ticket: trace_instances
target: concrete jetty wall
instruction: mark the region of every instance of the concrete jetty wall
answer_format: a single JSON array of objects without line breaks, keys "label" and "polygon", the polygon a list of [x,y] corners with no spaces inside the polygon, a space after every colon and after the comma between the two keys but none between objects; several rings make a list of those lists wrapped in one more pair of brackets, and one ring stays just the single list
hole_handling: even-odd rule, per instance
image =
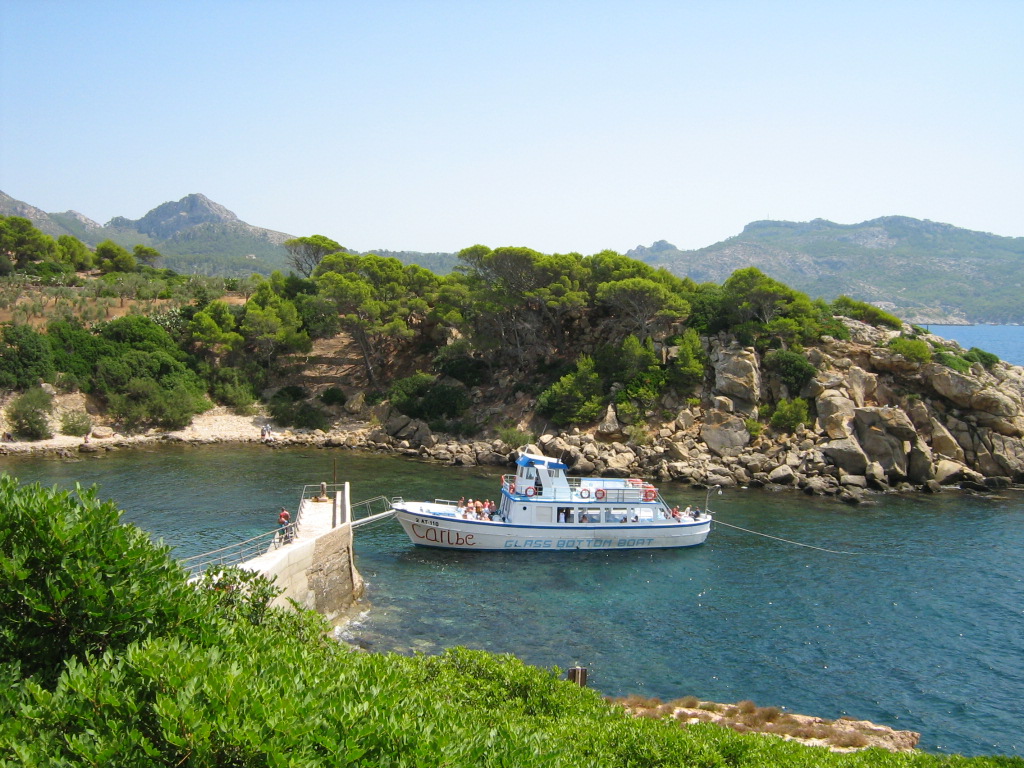
[{"label": "concrete jetty wall", "polygon": [[292,518],[298,520],[292,541],[242,564],[243,568],[260,572],[275,580],[276,585],[284,590],[275,600],[273,605],[287,607],[290,599],[296,601],[301,607],[318,611],[332,621],[342,616],[363,593],[364,583],[354,564],[353,535],[348,482],[332,495],[304,498],[297,515]]}]

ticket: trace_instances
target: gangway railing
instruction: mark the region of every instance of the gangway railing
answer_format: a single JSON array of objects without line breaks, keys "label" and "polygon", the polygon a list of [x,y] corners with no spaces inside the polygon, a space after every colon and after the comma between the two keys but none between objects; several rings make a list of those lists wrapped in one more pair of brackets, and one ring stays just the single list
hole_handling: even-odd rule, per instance
[{"label": "gangway railing", "polygon": [[351,514],[353,528],[361,528],[390,518],[395,514],[390,500],[383,496],[377,496],[352,505]]},{"label": "gangway railing", "polygon": [[295,522],[287,527],[266,532],[241,542],[180,560],[180,564],[187,570],[193,579],[212,567],[231,567],[263,555],[291,541],[295,526]]},{"label": "gangway railing", "polygon": [[[287,525],[240,542],[187,558],[179,561],[194,579],[211,567],[231,567],[252,560],[291,542],[300,526],[304,506],[301,502],[291,522]],[[377,496],[351,505],[351,520],[353,529],[362,527],[386,520],[395,515],[390,500],[383,496]],[[322,489],[322,485],[308,485],[303,488],[302,499],[317,497]],[[328,485],[327,492],[332,494],[343,486],[339,485]]]}]

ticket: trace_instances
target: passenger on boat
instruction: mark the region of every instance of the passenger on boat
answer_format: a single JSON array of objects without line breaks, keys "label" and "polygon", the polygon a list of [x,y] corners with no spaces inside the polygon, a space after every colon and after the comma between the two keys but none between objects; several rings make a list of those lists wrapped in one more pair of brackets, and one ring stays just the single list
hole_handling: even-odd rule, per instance
[{"label": "passenger on boat", "polygon": [[580,523],[585,523],[589,522],[589,518],[587,514],[585,512],[581,514],[580,519]]},{"label": "passenger on boat", "polygon": [[628,515],[624,514],[620,520],[619,519],[619,523],[627,523],[628,521]]},{"label": "passenger on boat", "polygon": [[674,506],[671,511],[671,518],[677,521],[681,521],[681,513],[678,506]]}]

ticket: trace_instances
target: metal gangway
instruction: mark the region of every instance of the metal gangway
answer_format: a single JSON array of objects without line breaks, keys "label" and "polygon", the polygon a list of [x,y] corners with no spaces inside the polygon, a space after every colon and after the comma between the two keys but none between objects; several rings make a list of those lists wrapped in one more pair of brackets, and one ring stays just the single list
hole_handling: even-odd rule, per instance
[{"label": "metal gangway", "polygon": [[331,484],[304,485],[299,505],[294,517],[288,524],[260,534],[246,540],[180,560],[180,564],[189,572],[191,578],[197,578],[210,568],[237,566],[304,538],[304,534],[317,535],[339,525],[350,522],[353,530],[370,526],[383,522],[394,516],[390,500],[383,496],[378,496],[351,504],[347,512],[342,504],[335,503],[329,520],[311,520],[311,504],[324,505],[333,499],[341,498],[345,484]]}]

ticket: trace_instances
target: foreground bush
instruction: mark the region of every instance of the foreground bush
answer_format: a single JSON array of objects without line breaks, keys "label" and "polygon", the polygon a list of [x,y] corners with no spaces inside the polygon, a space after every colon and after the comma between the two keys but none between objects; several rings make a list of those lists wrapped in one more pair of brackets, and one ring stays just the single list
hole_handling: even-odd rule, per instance
[{"label": "foreground bush", "polygon": [[1018,758],[966,758],[880,752],[837,754],[708,724],[683,729],[669,720],[634,719],[593,692],[562,681],[558,671],[528,667],[512,657],[456,648],[436,657],[407,657],[356,652],[325,638],[325,623],[315,614],[266,607],[275,590],[261,577],[230,570],[209,576],[198,588],[187,584],[182,569],[135,528],[118,524],[118,511],[87,493],[69,494],[18,485],[7,477],[0,484],[0,766],[476,766],[666,766],[750,767],[943,766],[1024,768]]}]

